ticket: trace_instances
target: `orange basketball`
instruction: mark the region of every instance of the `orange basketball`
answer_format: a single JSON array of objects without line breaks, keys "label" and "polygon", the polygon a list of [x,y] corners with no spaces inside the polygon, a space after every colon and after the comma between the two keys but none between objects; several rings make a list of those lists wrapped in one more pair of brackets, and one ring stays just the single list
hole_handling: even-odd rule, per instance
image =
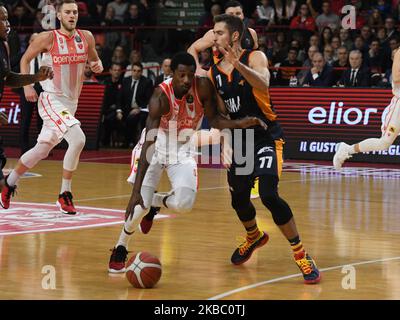
[{"label": "orange basketball", "polygon": [[161,264],[158,258],[154,256],[147,252],[139,252],[130,258],[126,266],[126,276],[129,282],[136,288],[150,288],[154,286],[158,282],[160,278],[162,273],[162,269]]}]

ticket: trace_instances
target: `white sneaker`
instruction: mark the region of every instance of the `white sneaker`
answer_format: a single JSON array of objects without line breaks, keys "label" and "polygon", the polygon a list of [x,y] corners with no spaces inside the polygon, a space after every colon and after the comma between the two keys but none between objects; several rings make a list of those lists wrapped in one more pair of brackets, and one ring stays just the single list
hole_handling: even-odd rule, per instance
[{"label": "white sneaker", "polygon": [[333,159],[333,164],[336,170],[341,170],[342,166],[345,161],[346,160],[352,157],[349,153],[350,145],[347,144],[343,142],[341,142],[338,147]]}]

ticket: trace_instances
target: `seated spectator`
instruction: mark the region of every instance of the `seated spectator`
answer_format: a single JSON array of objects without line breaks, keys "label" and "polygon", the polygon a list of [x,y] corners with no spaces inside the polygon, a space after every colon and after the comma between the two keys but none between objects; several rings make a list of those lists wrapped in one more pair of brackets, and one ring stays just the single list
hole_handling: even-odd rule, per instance
[{"label": "seated spectator", "polygon": [[261,5],[258,5],[256,10],[257,12],[257,19],[256,24],[259,25],[264,25],[269,26],[274,23],[275,19],[275,10],[272,5],[271,5],[269,0],[261,0]]},{"label": "seated spectator", "polygon": [[201,38],[209,29],[213,28],[214,24],[214,17],[221,14],[222,12],[222,7],[217,3],[211,7],[211,11],[210,12],[206,12],[200,17],[199,22],[199,27],[198,31],[196,35],[197,38]]},{"label": "seated spectator", "polygon": [[341,46],[338,50],[338,55],[337,53],[338,60],[334,62],[332,66],[333,66],[334,70],[333,69],[334,79],[334,83],[337,84],[341,78],[344,72],[343,68],[347,68],[346,69],[350,67],[349,62],[349,56],[347,48],[345,46]]},{"label": "seated spectator", "polygon": [[137,142],[139,140],[140,134],[145,125],[148,113],[148,104],[153,91],[153,84],[150,80],[143,76],[143,68],[142,64],[135,62],[132,66],[132,76],[123,79],[122,88],[118,100],[119,109],[116,112],[123,112],[123,118],[125,122],[126,130],[126,142],[129,147],[133,147]]},{"label": "seated spectator", "polygon": [[330,46],[329,44],[324,47],[323,56],[324,54],[324,59],[327,65],[332,66],[334,62],[334,51],[331,45]]},{"label": "seated spectator", "polygon": [[277,84],[283,86],[289,86],[290,81],[292,77],[297,77],[297,75],[300,71],[300,67],[302,66],[301,62],[297,60],[298,50],[297,48],[290,48],[288,54],[288,58],[280,64],[280,67],[277,74],[276,81]]},{"label": "seated spectator", "polygon": [[366,60],[367,58],[367,53],[365,49],[365,44],[363,38],[360,36],[356,36],[356,38],[355,38],[352,50],[358,50],[362,53],[363,57],[363,60]]},{"label": "seated spectator", "polygon": [[199,62],[202,69],[207,70],[212,66],[213,62],[212,50],[213,49],[209,48],[208,49],[201,51],[199,57]]},{"label": "seated spectator", "polygon": [[85,66],[84,72],[83,83],[97,83],[98,81],[94,76],[94,74],[90,67],[90,64],[87,62]]},{"label": "seated spectator", "polygon": [[278,32],[277,35],[276,39],[273,44],[272,56],[272,60],[273,64],[275,64],[281,62],[286,59],[288,51],[288,45],[285,34],[284,32]]},{"label": "seated spectator", "polygon": [[361,28],[361,32],[360,34],[363,39],[366,49],[368,48],[371,43],[373,39],[373,34],[372,36],[371,28],[368,26],[366,25]]},{"label": "seated spectator", "polygon": [[374,10],[377,10],[381,16],[383,16],[385,19],[391,12],[391,8],[390,4],[386,3],[386,1],[384,0],[377,0],[377,4]]},{"label": "seated spectator", "polygon": [[306,54],[304,50],[303,50],[301,45],[299,41],[297,40],[292,40],[291,43],[290,47],[293,48],[297,49],[298,54],[297,55],[297,60],[299,60],[302,64],[306,58]]},{"label": "seated spectator", "polygon": [[314,35],[310,37],[309,42],[309,47],[314,46],[318,47],[320,50],[320,42],[321,42],[319,37],[318,35]]},{"label": "seated spectator", "polygon": [[116,46],[113,52],[113,54],[111,58],[111,63],[114,63],[121,64],[124,69],[125,69],[128,64],[128,63],[124,49],[122,46]]},{"label": "seated spectator", "polygon": [[333,36],[331,41],[331,45],[333,49],[334,53],[334,60],[336,61],[338,59],[337,54],[338,56],[338,52],[337,52],[340,46],[340,38],[337,36]]},{"label": "seated spectator", "polygon": [[145,16],[140,14],[138,4],[134,3],[133,3],[129,5],[129,8],[126,13],[124,19],[123,24],[129,26],[142,26],[146,25]]},{"label": "seated spectator", "polygon": [[[382,87],[391,88],[392,86],[393,79],[392,74],[392,66],[390,66],[386,71],[383,78],[381,80],[378,84],[379,87]],[[395,52],[396,54],[396,50],[393,50],[391,55],[391,59],[392,63],[393,63]]]},{"label": "seated spectator", "polygon": [[321,33],[320,48],[321,51],[323,51],[326,45],[330,45],[333,35],[332,29],[329,27],[324,27]]},{"label": "seated spectator", "polygon": [[124,75],[124,77],[131,77],[132,73],[131,72],[132,65],[135,63],[140,63],[143,67],[143,76],[155,83],[156,73],[157,75],[160,68],[160,66],[158,62],[143,62],[141,51],[137,50],[132,50],[129,58],[130,64],[126,67],[126,71]]},{"label": "seated spectator", "polygon": [[[103,21],[101,21],[100,25],[104,27],[114,27],[121,26],[122,22],[115,18],[115,11],[113,7],[111,6],[107,6],[107,7]],[[121,33],[116,31],[111,30],[109,31],[105,31],[105,45],[104,43],[105,48],[110,49],[108,50],[113,50],[117,44],[121,42],[122,38],[121,37]]]},{"label": "seated spectator", "polygon": [[315,21],[313,17],[311,15],[308,8],[307,4],[302,4],[299,9],[298,14],[297,16],[293,18],[290,24],[290,28],[293,29],[308,30],[306,31],[314,32],[316,29]]},{"label": "seated spectator", "polygon": [[339,86],[350,87],[366,87],[370,86],[371,76],[370,71],[366,68],[362,68],[362,52],[356,50],[351,51],[349,56],[350,68],[343,72],[343,74],[339,82]]},{"label": "seated spectator", "polygon": [[302,66],[303,68],[299,73],[297,76],[299,85],[303,85],[306,77],[308,73],[312,66],[312,59],[313,55],[317,52],[319,52],[318,46],[310,46],[308,50],[308,57],[304,62]]},{"label": "seated spectator", "polygon": [[340,30],[339,29],[341,25],[341,19],[337,15],[333,13],[331,9],[331,5],[330,1],[323,1],[322,6],[322,14],[318,15],[316,19],[316,25],[319,31],[322,32],[322,31],[325,27],[329,27],[332,31]]},{"label": "seated spectator", "polygon": [[163,60],[161,67],[161,71],[162,71],[160,75],[156,77],[155,82],[155,87],[156,87],[163,82],[168,79],[172,77],[173,73],[171,69],[171,59],[169,58],[167,58]]},{"label": "seated spectator", "polygon": [[389,40],[393,37],[399,37],[399,33],[396,28],[396,24],[394,19],[391,17],[387,17],[385,20],[385,25],[386,33],[387,37],[385,41],[389,42]]},{"label": "seated spectator", "polygon": [[304,86],[321,87],[331,87],[333,83],[333,72],[332,67],[328,66],[325,61],[324,57],[322,53],[317,52],[313,55],[312,62],[312,68],[308,73],[304,82]]},{"label": "seated spectator", "polygon": [[367,23],[370,28],[375,29],[379,28],[379,27],[383,26],[383,19],[380,12],[377,8],[374,8],[368,18]]},{"label": "seated spectator", "polygon": [[125,15],[128,9],[128,3],[123,0],[115,0],[109,3],[108,2],[107,9],[111,6],[114,10],[115,14],[115,19],[123,23]]},{"label": "seated spectator", "polygon": [[353,42],[350,37],[350,34],[348,29],[342,29],[344,28],[340,29],[339,37],[340,39],[340,44],[341,46],[345,46],[347,49],[349,51],[353,49]]},{"label": "seated spectator", "polygon": [[387,67],[388,63],[388,59],[384,56],[382,50],[381,51],[379,40],[373,40],[370,45],[369,50],[367,55],[367,59],[366,63],[369,67],[371,71],[371,73],[381,73],[385,71]]},{"label": "seated spectator", "polygon": [[110,67],[110,76],[103,82],[105,86],[102,110],[102,120],[103,124],[102,141],[102,146],[109,147],[112,139],[112,146],[119,147],[124,144],[124,131],[123,114],[122,110],[117,110],[117,103],[116,97],[119,97],[122,89],[122,65],[115,63]]},{"label": "seated spectator", "polygon": [[297,7],[297,1],[295,0],[288,0],[284,1],[280,0],[276,0],[274,1],[275,5],[275,19],[277,23],[277,24],[284,25],[289,25],[291,20],[295,13],[296,5]]}]

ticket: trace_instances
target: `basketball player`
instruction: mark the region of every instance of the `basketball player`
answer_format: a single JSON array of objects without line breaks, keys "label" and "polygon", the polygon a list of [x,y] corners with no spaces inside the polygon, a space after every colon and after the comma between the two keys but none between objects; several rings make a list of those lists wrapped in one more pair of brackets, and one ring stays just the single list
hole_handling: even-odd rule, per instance
[{"label": "basketball player", "polygon": [[[52,67],[54,71],[53,79],[40,82],[44,91],[40,94],[38,107],[40,116],[43,120],[43,127],[37,140],[37,144],[30,150],[22,155],[13,171],[6,178],[6,184],[1,193],[1,205],[7,210],[10,205],[10,200],[15,191],[17,182],[26,171],[32,168],[41,160],[47,157],[50,151],[64,139],[68,142],[68,148],[64,157],[61,192],[56,203],[62,213],[72,215],[77,214],[72,201],[71,184],[73,173],[77,168],[80,154],[85,144],[85,136],[80,126],[80,122],[74,117],[77,107],[78,99],[81,91],[83,74],[87,60],[89,61],[92,71],[96,73],[102,72],[103,68],[96,51],[94,37],[89,31],[76,29],[78,17],[78,6],[74,0],[63,0],[57,9],[57,17],[60,21],[61,26],[59,30],[48,31],[40,33],[30,45],[21,60],[21,69],[22,73],[29,73],[30,61],[43,52],[42,65]],[[24,87],[25,93],[34,97],[33,87]]]},{"label": "basketball player", "polygon": [[[200,39],[196,41],[189,47],[188,52],[192,54],[196,61],[197,67],[196,73],[199,75],[203,75],[206,76],[206,71],[201,68],[198,57],[200,52],[209,48],[213,46],[213,60],[215,64],[222,58],[222,54],[218,51],[214,44],[214,34],[212,28]],[[241,41],[242,48],[251,50],[252,49],[258,49],[258,39],[257,34],[255,30],[251,28],[245,27]],[[243,22],[245,18],[243,11],[243,7],[241,2],[232,0],[234,1],[228,1],[225,6],[225,13],[231,15],[239,17]],[[253,187],[251,191],[251,198],[255,199],[259,197],[258,184],[258,179],[255,179]],[[220,137],[220,133],[217,129],[212,129],[207,133],[214,142]]]},{"label": "basketball player", "polygon": [[[226,109],[231,119],[240,119],[247,116],[256,116],[268,125],[267,132],[254,128],[254,139],[246,139],[246,134],[243,129],[241,138],[233,137],[233,161],[228,173],[228,183],[230,188],[232,205],[247,232],[246,240],[235,250],[231,258],[231,262],[236,265],[244,264],[251,256],[254,250],[266,244],[269,238],[267,234],[259,230],[256,219],[256,211],[250,200],[250,191],[254,179],[259,176],[259,190],[262,203],[271,213],[275,223],[289,242],[294,254],[294,259],[303,275],[305,283],[316,283],[320,281],[320,274],[313,260],[303,247],[295,223],[291,208],[278,194],[278,185],[282,169],[283,137],[283,133],[272,105],[269,93],[269,86],[270,74],[268,68],[268,60],[263,52],[255,50],[244,50],[241,46],[241,37],[244,29],[243,22],[237,17],[224,14],[214,18],[214,43],[223,56],[222,60],[208,71],[208,75],[212,81],[220,97],[225,101]],[[254,166],[252,174],[244,175],[241,171],[243,165],[239,164],[236,158],[235,150],[239,145],[243,151],[248,147],[253,148],[253,152],[246,155],[246,164],[253,162]]]},{"label": "basketball player", "polygon": [[[201,38],[196,41],[189,47],[188,52],[193,55],[195,59],[197,67],[196,73],[199,75],[206,75],[206,71],[201,68],[199,61],[199,56],[200,52],[209,48],[213,47],[213,59],[216,64],[221,57],[221,54],[214,45],[214,36],[212,28]],[[258,49],[258,39],[256,31],[254,29],[246,27],[243,34],[242,41],[241,39],[242,48],[251,50],[252,49]],[[225,13],[227,14],[236,16],[243,20],[245,19],[243,11],[243,5],[238,1],[228,1],[225,6]]]},{"label": "basketball player", "polygon": [[[50,67],[42,67],[35,75],[27,74],[19,74],[11,71],[9,55],[9,47],[7,42],[10,29],[10,25],[8,19],[8,13],[3,3],[0,3],[0,102],[2,98],[5,85],[11,87],[16,88],[27,85],[50,78],[54,75]],[[2,170],[5,165],[7,160],[2,145],[2,140],[0,137],[0,192],[5,185],[5,182]],[[8,117],[2,112],[0,112],[0,124],[4,125],[8,123]]]},{"label": "basketball player", "polygon": [[[192,148],[194,144],[191,140],[195,131],[200,127],[204,114],[206,115],[211,125],[219,129],[228,128],[245,128],[258,125],[266,129],[266,125],[256,117],[247,117],[236,120],[229,120],[217,114],[217,104],[223,104],[222,100],[218,100],[215,90],[210,80],[204,77],[195,77],[196,64],[194,58],[189,54],[185,52],[175,55],[171,62],[173,77],[165,81],[156,88],[149,103],[149,115],[147,119],[145,137],[142,134],[140,156],[137,170],[134,174],[134,184],[131,197],[126,210],[125,223],[117,243],[112,252],[109,263],[109,272],[117,273],[125,271],[125,263],[127,256],[127,248],[129,239],[150,207],[165,207],[181,213],[191,210],[195,200],[197,189],[197,167]],[[154,193],[165,168],[172,186],[172,192],[166,195]],[[157,138],[155,144],[155,152],[153,148],[155,134]]]},{"label": "basketball player", "polygon": [[400,50],[396,49],[394,56],[392,68],[392,88],[393,97],[388,107],[386,108],[387,112],[384,122],[381,128],[382,134],[380,138],[373,138],[367,139],[355,144],[351,145],[341,142],[338,147],[333,159],[333,164],[336,170],[340,170],[345,160],[351,158],[353,154],[364,152],[380,151],[388,149],[393,143],[400,133]]}]

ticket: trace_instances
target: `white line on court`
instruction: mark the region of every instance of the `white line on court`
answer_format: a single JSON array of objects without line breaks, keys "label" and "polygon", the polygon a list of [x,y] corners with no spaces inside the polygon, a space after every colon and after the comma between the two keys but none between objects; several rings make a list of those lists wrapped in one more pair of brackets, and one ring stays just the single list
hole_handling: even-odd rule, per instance
[{"label": "white line on court", "polygon": [[[288,279],[302,276],[301,272],[296,274],[294,274],[277,278],[272,279],[265,281],[260,282],[250,285],[242,287],[229,291],[223,293],[212,297],[206,300],[218,300],[234,294],[265,285],[278,282],[284,280]],[[385,262],[389,261],[400,260],[400,256],[396,257],[382,259],[365,261],[354,263],[345,264],[326,268],[320,269],[320,272],[323,272],[342,268],[346,266],[354,266],[370,264],[381,262]]]}]

